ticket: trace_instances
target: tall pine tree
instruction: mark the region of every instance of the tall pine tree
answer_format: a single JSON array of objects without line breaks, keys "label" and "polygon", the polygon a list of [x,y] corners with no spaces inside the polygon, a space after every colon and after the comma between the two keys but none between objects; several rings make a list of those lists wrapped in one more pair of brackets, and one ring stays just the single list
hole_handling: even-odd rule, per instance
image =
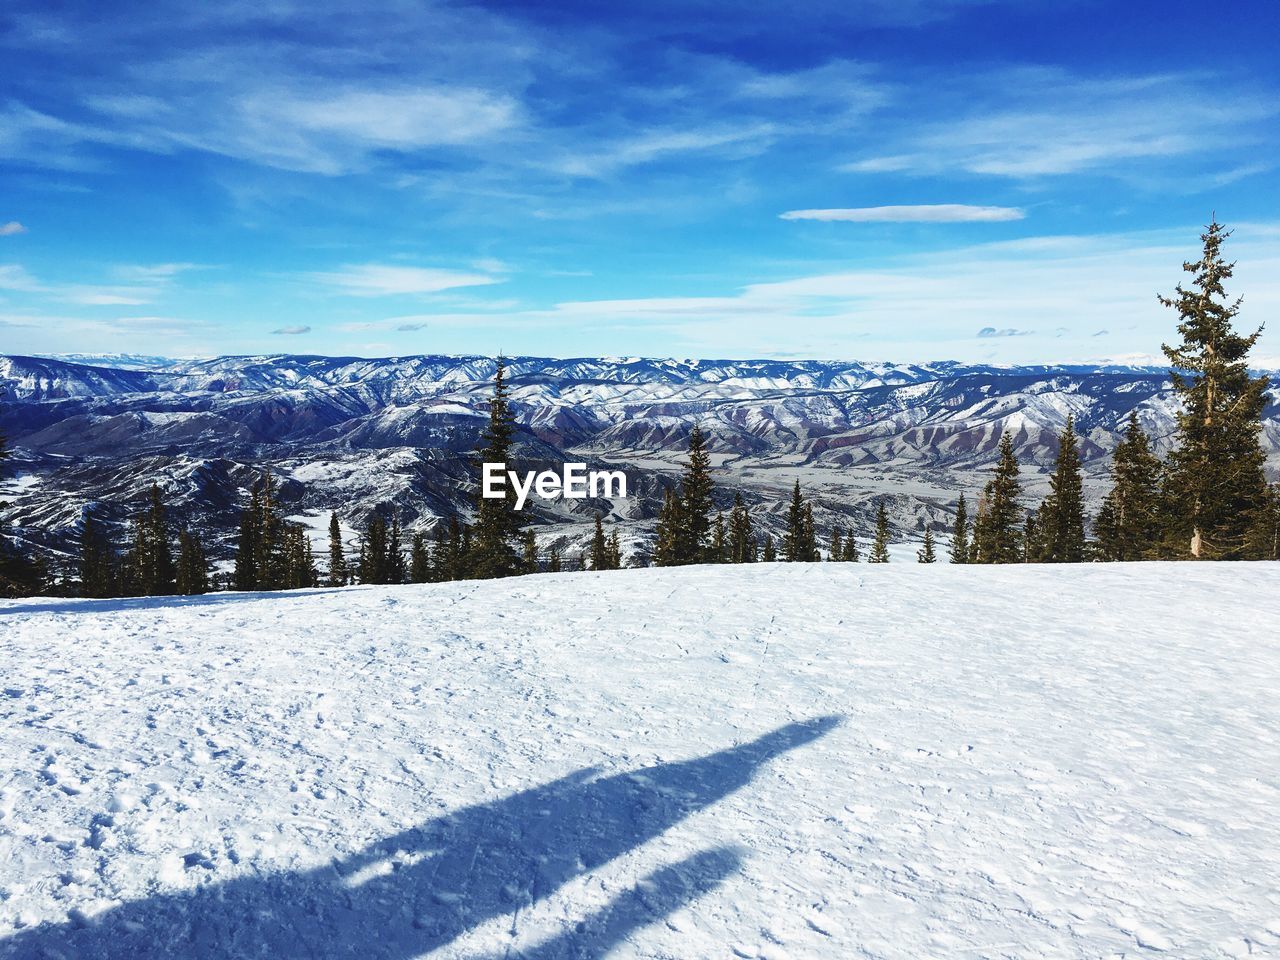
[{"label": "tall pine tree", "polygon": [[1245,557],[1247,533],[1267,503],[1267,487],[1263,467],[1265,457],[1259,441],[1268,378],[1249,375],[1247,359],[1262,330],[1242,337],[1232,329],[1242,301],[1228,299],[1223,283],[1232,277],[1234,264],[1223,260],[1221,246],[1230,233],[1214,220],[1202,235],[1202,259],[1182,265],[1193,278],[1190,290],[1178,284],[1175,297],[1160,297],[1160,302],[1178,312],[1181,343],[1162,346],[1173,370],[1172,383],[1184,409],[1178,415],[1177,446],[1170,455],[1164,492],[1170,513],[1168,533],[1180,555],[1197,559],[1235,559]]},{"label": "tall pine tree", "polygon": [[[481,580],[514,575],[520,571],[521,563],[516,549],[520,533],[519,515],[515,508],[515,494],[510,483],[504,485],[505,495],[501,498],[485,498],[482,483],[477,494],[475,527],[469,554],[470,575]],[[482,470],[485,463],[501,464],[504,471],[510,469],[516,428],[514,415],[510,405],[504,357],[497,357],[493,395],[489,401],[488,422],[483,438],[485,444],[480,451],[478,469]]]},{"label": "tall pine tree", "polygon": [[1028,559],[1044,562],[1078,563],[1083,561],[1085,550],[1083,499],[1083,484],[1080,458],[1072,415],[1068,415],[1064,429],[1059,438],[1059,450],[1054,473],[1050,479],[1050,492],[1035,516],[1035,536],[1027,538]]},{"label": "tall pine tree", "polygon": [[89,505],[84,511],[81,528],[79,570],[81,596],[88,598],[103,598],[116,596],[118,592],[116,561],[109,537],[102,523],[98,520],[94,507]]},{"label": "tall pine tree", "polygon": [[888,548],[890,537],[886,508],[883,499],[878,504],[874,538],[868,559],[868,563],[889,563],[890,559]]},{"label": "tall pine tree", "polygon": [[950,562],[954,564],[969,563],[969,520],[963,491],[958,500],[956,516],[953,526],[949,557]]},{"label": "tall pine tree", "polygon": [[1023,529],[1025,517],[1021,503],[1021,488],[1018,465],[1012,446],[1012,435],[1005,430],[999,444],[999,454],[993,478],[985,487],[975,527],[975,532],[976,558],[980,563],[1017,563],[1023,560]]},{"label": "tall pine tree", "polygon": [[931,564],[936,562],[935,545],[931,529],[926,527],[922,546],[917,552],[917,560],[921,563]]},{"label": "tall pine tree", "polygon": [[1095,523],[1095,551],[1098,558],[1107,561],[1128,561],[1156,558],[1161,537],[1161,515],[1160,484],[1162,464],[1151,450],[1150,443],[1140,424],[1136,410],[1130,410],[1123,438],[1114,450],[1112,464],[1112,488],[1104,500]]},{"label": "tall pine tree", "polygon": [[332,511],[329,523],[329,572],[328,585],[332,587],[338,587],[347,586],[349,575],[344,551],[341,527],[337,513]]},{"label": "tall pine tree", "polygon": [[180,595],[192,596],[208,593],[210,588],[209,564],[199,535],[185,529],[179,532],[179,552],[176,579],[176,592]]}]

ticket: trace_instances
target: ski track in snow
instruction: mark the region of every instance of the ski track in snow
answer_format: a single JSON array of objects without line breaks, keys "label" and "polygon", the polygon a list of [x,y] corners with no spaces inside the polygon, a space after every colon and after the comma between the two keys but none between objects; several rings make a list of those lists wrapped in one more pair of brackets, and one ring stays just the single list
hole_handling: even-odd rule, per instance
[{"label": "ski track in snow", "polygon": [[1256,564],[974,568],[813,564],[569,574],[489,582],[160,600],[0,602],[0,957],[834,957],[1219,957],[1280,955],[1280,565]]}]

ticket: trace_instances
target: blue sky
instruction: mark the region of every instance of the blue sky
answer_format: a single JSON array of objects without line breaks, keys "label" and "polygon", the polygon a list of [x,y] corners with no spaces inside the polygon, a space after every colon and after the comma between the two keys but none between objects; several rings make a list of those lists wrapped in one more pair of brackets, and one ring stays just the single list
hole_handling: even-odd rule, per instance
[{"label": "blue sky", "polygon": [[[1170,334],[1174,320],[1154,299],[1174,286],[1211,211],[1238,230],[1230,245],[1247,322],[1280,324],[1280,71],[1275,54],[1280,5],[1245,1],[1220,10],[1185,2],[906,0],[748,4],[701,0],[616,4],[563,0],[554,4],[295,0],[121,4],[9,1],[0,15],[0,352],[137,352],[174,355],[275,352],[381,355],[434,352],[1052,362],[1149,357]],[[1259,353],[1280,358],[1280,333],[1267,331]]]}]

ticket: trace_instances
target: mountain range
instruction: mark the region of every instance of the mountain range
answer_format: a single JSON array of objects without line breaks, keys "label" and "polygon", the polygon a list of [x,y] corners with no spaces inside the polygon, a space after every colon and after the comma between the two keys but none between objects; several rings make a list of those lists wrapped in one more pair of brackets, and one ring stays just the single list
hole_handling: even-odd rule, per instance
[{"label": "mountain range", "polygon": [[[525,511],[545,547],[555,542],[571,554],[584,542],[596,511],[621,527],[627,554],[645,555],[664,490],[675,482],[693,423],[709,434],[722,506],[740,492],[762,529],[777,531],[789,488],[797,478],[815,504],[820,529],[843,525],[867,535],[876,504],[886,502],[899,541],[917,540],[926,525],[945,530],[959,492],[978,493],[1003,430],[1012,433],[1030,503],[1042,496],[1066,417],[1076,416],[1091,503],[1105,492],[1110,452],[1131,409],[1162,452],[1170,446],[1177,406],[1165,368],[1100,365],[1003,366],[949,362],[903,364],[826,361],[511,357],[507,361],[518,432],[517,454],[527,469],[556,468],[566,460],[626,471],[631,485],[627,500],[536,501]],[[156,357],[78,355],[54,357],[0,356],[0,430],[14,447],[16,475],[5,484],[6,522],[33,545],[56,552],[67,550],[86,504],[98,504],[108,523],[125,524],[154,480],[166,488],[176,519],[202,530],[225,560],[244,493],[258,470],[269,468],[281,479],[281,500],[288,514],[311,527],[319,545],[332,509],[355,532],[375,508],[394,510],[406,530],[427,530],[452,513],[468,514],[475,497],[474,462],[495,366],[493,357],[425,355],[376,359],[288,355],[178,359]],[[1280,397],[1273,386],[1262,439],[1274,469],[1280,456]]]}]

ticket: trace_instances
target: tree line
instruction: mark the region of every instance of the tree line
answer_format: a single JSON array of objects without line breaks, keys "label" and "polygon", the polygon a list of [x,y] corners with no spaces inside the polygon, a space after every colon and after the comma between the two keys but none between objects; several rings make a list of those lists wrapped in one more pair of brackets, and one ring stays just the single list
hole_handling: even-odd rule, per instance
[{"label": "tree line", "polygon": [[[1228,299],[1224,286],[1234,267],[1222,258],[1222,242],[1231,234],[1215,221],[1205,229],[1201,260],[1183,264],[1193,282],[1159,301],[1177,312],[1181,343],[1163,346],[1181,408],[1172,452],[1161,460],[1133,410],[1111,463],[1111,485],[1087,536],[1080,442],[1072,415],[1061,432],[1048,495],[1031,510],[1025,503],[1011,433],[1002,434],[992,475],[973,504],[959,496],[948,550],[951,563],[996,563],[1203,559],[1280,559],[1280,484],[1267,484],[1260,438],[1268,378],[1250,376],[1246,360],[1261,331],[1241,336],[1232,329],[1242,301]],[[232,572],[215,577],[199,533],[171,524],[160,486],[151,486],[145,507],[131,520],[126,543],[115,545],[93,507],[84,510],[75,582],[52,585],[46,564],[0,534],[0,595],[27,595],[49,589],[91,597],[202,594],[212,589],[275,590],[360,583],[384,584],[483,579],[572,569],[613,570],[624,565],[618,530],[607,533],[598,512],[589,546],[578,558],[563,557],[554,545],[540,558],[533,529],[523,529],[509,484],[504,498],[478,498],[471,524],[455,516],[437,524],[431,539],[417,531],[407,544],[397,518],[376,510],[361,530],[356,551],[348,557],[338,516],[330,514],[327,572],[320,574],[305,527],[282,517],[275,478],[265,471],[253,483],[240,517]],[[795,481],[779,540],[759,531],[739,494],[727,513],[717,508],[707,436],[696,423],[689,438],[688,458],[677,484],[666,492],[658,518],[652,561],[656,567],[711,563],[816,562],[823,558],[811,504]],[[503,362],[500,357],[477,463],[510,463],[516,429]],[[828,533],[826,559],[856,563],[863,557],[854,532],[838,525]],[[890,528],[884,500],[879,501],[867,562],[889,563]],[[932,564],[937,558],[933,531],[927,527],[916,560]],[[10,454],[0,435],[0,468]]]},{"label": "tree line", "polygon": [[1227,560],[1280,560],[1280,484],[1267,484],[1260,438],[1268,378],[1249,374],[1247,358],[1262,330],[1241,336],[1232,329],[1242,301],[1227,297],[1223,283],[1232,276],[1233,265],[1222,258],[1222,242],[1231,234],[1215,221],[1205,229],[1201,259],[1183,265],[1193,278],[1189,287],[1178,285],[1174,296],[1158,299],[1177,312],[1180,343],[1161,347],[1170,363],[1173,389],[1181,404],[1171,453],[1161,460],[1135,411],[1131,411],[1111,464],[1111,486],[1093,521],[1093,538],[1087,538],[1079,441],[1071,415],[1061,433],[1048,496],[1031,511],[1025,507],[1011,434],[1001,435],[997,463],[971,514],[963,494],[958,502],[949,555],[952,563],[1073,562],[1200,559]]}]

